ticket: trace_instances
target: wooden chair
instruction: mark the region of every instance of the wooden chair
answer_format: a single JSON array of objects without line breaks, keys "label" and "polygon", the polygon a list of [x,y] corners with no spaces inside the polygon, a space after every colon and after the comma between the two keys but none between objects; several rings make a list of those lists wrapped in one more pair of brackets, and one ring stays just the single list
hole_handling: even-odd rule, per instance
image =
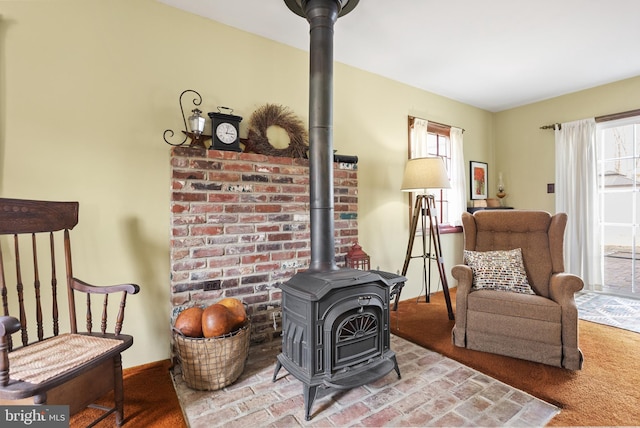
[{"label": "wooden chair", "polygon": [[[70,231],[78,222],[79,203],[75,202],[51,202],[0,198],[0,289],[3,315],[0,319],[0,404],[31,404],[68,405],[71,415],[87,407],[95,407],[104,411],[94,424],[115,413],[117,427],[124,422],[124,405],[121,353],[133,344],[133,336],[121,334],[127,294],[139,293],[139,286],[132,284],[105,286],[94,286],[75,278],[72,269]],[[76,317],[76,297],[82,296],[86,302],[86,332],[78,332]],[[58,272],[66,270],[67,304],[58,301]],[[114,407],[98,406],[92,403],[114,390]],[[93,332],[92,310],[101,313],[99,332]],[[119,305],[108,306],[108,298],[110,294],[120,295]],[[107,333],[107,322],[110,315],[116,316],[113,333]],[[64,265],[55,256],[64,253]]]}]

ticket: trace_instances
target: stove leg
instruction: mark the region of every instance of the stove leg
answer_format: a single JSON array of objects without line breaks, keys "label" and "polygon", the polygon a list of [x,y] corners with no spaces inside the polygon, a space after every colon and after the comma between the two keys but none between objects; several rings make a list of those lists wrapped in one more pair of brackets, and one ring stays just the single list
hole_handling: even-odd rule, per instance
[{"label": "stove leg", "polygon": [[311,408],[316,397],[318,385],[313,386],[309,386],[303,385],[304,391],[305,413],[305,420],[309,422],[310,418]]},{"label": "stove leg", "polygon": [[272,381],[273,382],[277,381],[276,380],[277,375],[282,366],[281,362],[278,360],[277,360],[273,376]]},{"label": "stove leg", "polygon": [[401,376],[399,368],[396,357],[394,354],[391,358],[392,358],[394,364],[394,368],[398,376],[398,379],[401,379]]}]

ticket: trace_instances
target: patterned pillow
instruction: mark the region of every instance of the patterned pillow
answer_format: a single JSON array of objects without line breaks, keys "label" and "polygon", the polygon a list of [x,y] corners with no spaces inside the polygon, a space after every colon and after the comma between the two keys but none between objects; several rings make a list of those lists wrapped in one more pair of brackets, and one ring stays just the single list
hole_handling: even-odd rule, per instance
[{"label": "patterned pillow", "polygon": [[472,287],[476,289],[489,289],[514,292],[526,294],[535,294],[528,282],[523,262],[521,248],[505,251],[493,251],[479,252],[464,250],[464,263],[471,267],[473,274],[473,283]]}]

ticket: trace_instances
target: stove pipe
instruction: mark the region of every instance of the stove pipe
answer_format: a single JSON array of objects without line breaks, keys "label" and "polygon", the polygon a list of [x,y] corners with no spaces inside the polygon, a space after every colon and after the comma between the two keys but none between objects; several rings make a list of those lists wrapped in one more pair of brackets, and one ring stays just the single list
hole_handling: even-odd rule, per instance
[{"label": "stove pipe", "polygon": [[316,272],[338,270],[335,260],[333,167],[333,31],[337,18],[351,11],[357,4],[359,0],[284,0],[287,6],[295,13],[306,18],[310,25],[310,70],[309,103],[310,181],[310,223],[311,259],[309,271]]}]

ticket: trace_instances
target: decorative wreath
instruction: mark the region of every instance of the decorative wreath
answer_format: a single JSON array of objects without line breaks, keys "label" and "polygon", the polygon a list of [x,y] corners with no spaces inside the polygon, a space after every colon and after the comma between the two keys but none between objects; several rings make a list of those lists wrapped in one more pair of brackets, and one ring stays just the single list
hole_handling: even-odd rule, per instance
[{"label": "decorative wreath", "polygon": [[[244,151],[272,156],[299,158],[306,158],[308,149],[308,133],[303,123],[289,108],[278,105],[270,104],[265,104],[257,109],[252,115],[249,123],[248,138],[242,141],[245,145]],[[287,148],[280,149],[273,146],[269,141],[267,135],[267,129],[271,126],[278,126],[284,129],[289,137],[290,142]]]}]

